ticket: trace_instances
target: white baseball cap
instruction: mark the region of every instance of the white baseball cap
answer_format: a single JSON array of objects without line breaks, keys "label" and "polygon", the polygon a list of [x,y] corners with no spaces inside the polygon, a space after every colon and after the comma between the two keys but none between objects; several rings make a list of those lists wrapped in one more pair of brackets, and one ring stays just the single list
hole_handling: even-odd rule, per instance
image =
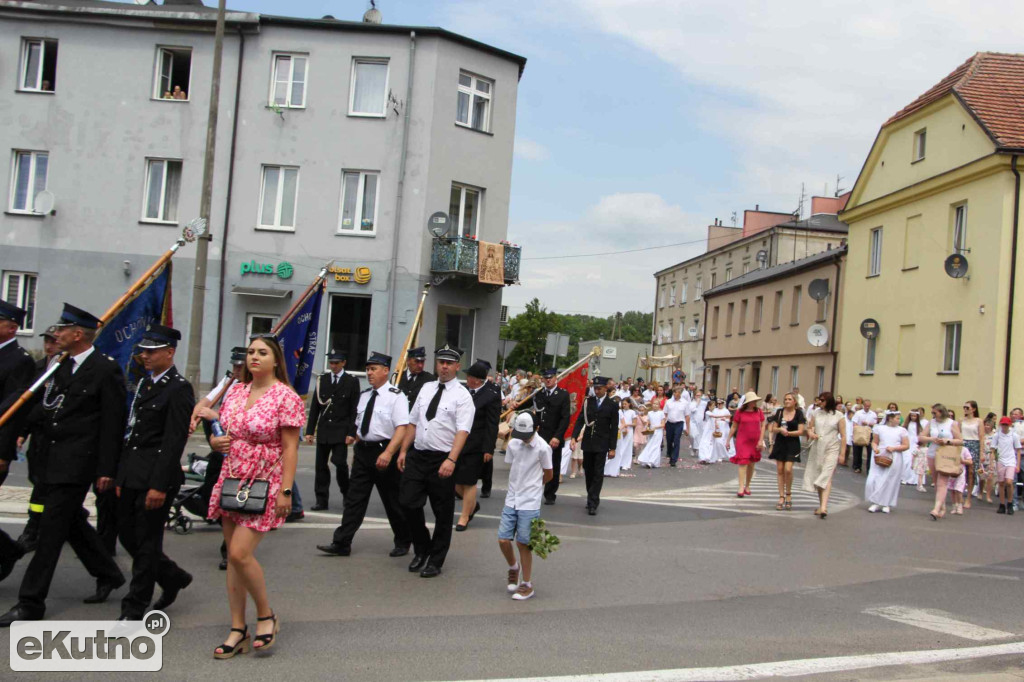
[{"label": "white baseball cap", "polygon": [[533,437],[535,428],[534,425],[534,420],[532,416],[529,412],[521,412],[514,418],[512,426],[512,437],[525,441],[529,440]]}]

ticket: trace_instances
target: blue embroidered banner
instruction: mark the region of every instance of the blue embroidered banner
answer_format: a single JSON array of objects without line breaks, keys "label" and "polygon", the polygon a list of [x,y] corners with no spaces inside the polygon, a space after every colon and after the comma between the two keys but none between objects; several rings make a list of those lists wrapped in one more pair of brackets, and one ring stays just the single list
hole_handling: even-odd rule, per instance
[{"label": "blue embroidered banner", "polygon": [[308,393],[316,352],[320,310],[326,283],[321,282],[292,318],[276,335],[283,348],[289,379],[294,389],[300,395]]}]

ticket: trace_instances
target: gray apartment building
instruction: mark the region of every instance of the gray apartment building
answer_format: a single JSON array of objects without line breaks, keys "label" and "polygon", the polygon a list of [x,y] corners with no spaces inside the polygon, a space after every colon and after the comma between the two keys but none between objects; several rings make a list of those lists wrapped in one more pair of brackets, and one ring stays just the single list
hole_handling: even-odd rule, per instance
[{"label": "gray apartment building", "polygon": [[[419,341],[430,349],[448,342],[462,346],[469,356],[495,360],[503,285],[478,281],[480,244],[506,242],[518,82],[526,62],[522,57],[438,28],[228,12],[224,49],[202,355],[202,381],[223,370],[225,353],[253,333],[268,330],[305,289],[326,262],[333,260],[318,333],[321,358],[332,348],[349,352],[351,370],[360,372],[369,349],[400,352],[426,283],[431,283]],[[6,206],[0,218],[0,268],[5,299],[31,308],[24,344],[38,347],[36,335],[57,316],[64,300],[100,314],[174,241],[183,225],[199,214],[216,11],[197,0],[165,0],[163,5],[74,0],[0,1],[0,152],[9,153]],[[173,322],[187,337],[194,269],[194,245],[173,258]],[[518,282],[520,249],[504,244],[501,282]],[[450,216],[448,233],[436,236],[428,232],[428,218],[439,211]],[[53,194],[55,209],[44,215],[34,204],[42,189]]]}]

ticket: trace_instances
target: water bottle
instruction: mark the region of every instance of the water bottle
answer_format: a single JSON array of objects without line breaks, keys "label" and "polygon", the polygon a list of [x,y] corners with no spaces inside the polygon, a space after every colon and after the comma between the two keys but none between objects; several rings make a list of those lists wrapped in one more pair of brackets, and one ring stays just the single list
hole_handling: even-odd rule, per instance
[{"label": "water bottle", "polygon": [[225,435],[225,432],[219,420],[220,419],[215,419],[210,422],[210,427],[212,435],[216,437],[221,437]]}]

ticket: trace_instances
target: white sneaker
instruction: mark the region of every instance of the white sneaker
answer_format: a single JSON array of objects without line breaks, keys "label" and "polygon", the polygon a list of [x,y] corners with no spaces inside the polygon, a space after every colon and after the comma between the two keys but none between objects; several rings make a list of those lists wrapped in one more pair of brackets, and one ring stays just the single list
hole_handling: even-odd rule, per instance
[{"label": "white sneaker", "polygon": [[886,514],[889,514],[890,512],[891,511],[889,506],[883,506],[881,509],[882,512]]},{"label": "white sneaker", "polygon": [[880,506],[876,504],[871,504],[873,505],[870,505],[867,511],[870,513],[875,513],[880,510]]},{"label": "white sneaker", "polygon": [[532,598],[534,595],[534,591],[531,585],[525,583],[521,583],[518,588],[512,596],[513,600],[526,600]]}]

